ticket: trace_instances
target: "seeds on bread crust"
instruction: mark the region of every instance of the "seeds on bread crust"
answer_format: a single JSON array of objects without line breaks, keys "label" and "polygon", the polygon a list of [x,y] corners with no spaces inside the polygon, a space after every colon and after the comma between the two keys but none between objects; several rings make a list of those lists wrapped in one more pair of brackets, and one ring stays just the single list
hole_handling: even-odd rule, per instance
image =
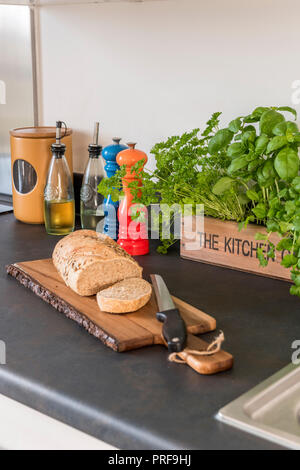
[{"label": "seeds on bread crust", "polygon": [[114,241],[105,235],[89,230],[78,230],[65,237],[57,243],[53,253],[53,263],[67,285],[80,295],[85,296],[94,295],[103,287],[130,277],[142,277],[142,269],[136,261],[122,248]]}]

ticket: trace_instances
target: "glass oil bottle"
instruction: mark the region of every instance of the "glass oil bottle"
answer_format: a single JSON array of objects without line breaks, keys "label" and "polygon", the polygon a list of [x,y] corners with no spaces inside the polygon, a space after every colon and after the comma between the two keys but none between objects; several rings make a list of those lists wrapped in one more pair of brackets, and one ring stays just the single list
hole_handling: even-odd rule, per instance
[{"label": "glass oil bottle", "polygon": [[97,190],[99,184],[104,176],[104,169],[101,155],[102,147],[98,144],[99,132],[99,123],[96,121],[94,128],[94,134],[93,143],[88,146],[89,156],[85,171],[83,178],[80,196],[80,205],[81,225],[83,229],[90,229],[102,232],[102,226],[104,222],[104,214],[102,206],[103,201],[103,197]]},{"label": "glass oil bottle", "polygon": [[56,142],[51,146],[52,156],[49,168],[44,194],[44,211],[45,227],[48,234],[53,235],[66,235],[70,233],[74,230],[75,218],[75,212],[74,191],[70,171],[65,156],[65,145],[61,143],[61,130],[62,124],[66,125],[60,121],[56,122]]}]

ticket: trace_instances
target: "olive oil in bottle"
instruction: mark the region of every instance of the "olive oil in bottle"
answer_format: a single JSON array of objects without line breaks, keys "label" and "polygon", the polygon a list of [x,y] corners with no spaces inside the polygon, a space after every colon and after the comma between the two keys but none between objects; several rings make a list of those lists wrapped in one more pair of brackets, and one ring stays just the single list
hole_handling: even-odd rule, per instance
[{"label": "olive oil in bottle", "polygon": [[68,234],[73,231],[74,227],[74,201],[55,201],[57,200],[49,201],[45,200],[44,207],[45,226],[48,233],[54,235],[64,235]]},{"label": "olive oil in bottle", "polygon": [[87,229],[96,230],[99,225],[97,224],[101,224],[104,218],[104,214],[99,215],[98,216],[96,211],[92,209],[87,209],[85,208],[85,204],[82,200],[80,203],[81,215],[81,224],[82,228]]},{"label": "olive oil in bottle", "polygon": [[83,229],[90,229],[102,232],[102,226],[104,222],[104,214],[102,206],[103,201],[103,197],[97,190],[99,184],[104,176],[104,171],[101,154],[102,147],[98,145],[99,127],[99,123],[96,121],[94,129],[94,138],[93,143],[88,146],[89,156],[85,171],[83,178],[80,196],[80,205],[81,225]]},{"label": "olive oil in bottle", "polygon": [[56,143],[52,144],[51,149],[53,154],[48,173],[47,181],[44,192],[44,211],[45,227],[48,234],[55,235],[66,235],[74,231],[75,215],[74,190],[68,165],[64,155],[65,151],[65,145],[60,142],[61,138],[61,129],[62,121],[56,122]]}]

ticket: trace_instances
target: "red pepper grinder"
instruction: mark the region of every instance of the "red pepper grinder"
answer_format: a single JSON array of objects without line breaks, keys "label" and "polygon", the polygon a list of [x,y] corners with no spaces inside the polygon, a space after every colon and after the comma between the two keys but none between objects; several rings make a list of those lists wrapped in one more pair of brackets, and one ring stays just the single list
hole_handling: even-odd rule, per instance
[{"label": "red pepper grinder", "polygon": [[129,149],[120,152],[117,157],[117,162],[119,166],[126,165],[126,173],[122,181],[125,196],[123,200],[121,201],[118,213],[119,219],[119,237],[117,243],[131,255],[135,256],[149,254],[149,244],[147,226],[147,211],[146,207],[141,207],[132,203],[133,197],[131,193],[131,188],[127,185],[137,179],[138,185],[142,187],[142,181],[138,173],[140,172],[132,172],[132,168],[138,161],[145,160],[139,171],[141,172],[148,159],[146,153],[140,150],[135,149],[136,143],[127,143]]}]

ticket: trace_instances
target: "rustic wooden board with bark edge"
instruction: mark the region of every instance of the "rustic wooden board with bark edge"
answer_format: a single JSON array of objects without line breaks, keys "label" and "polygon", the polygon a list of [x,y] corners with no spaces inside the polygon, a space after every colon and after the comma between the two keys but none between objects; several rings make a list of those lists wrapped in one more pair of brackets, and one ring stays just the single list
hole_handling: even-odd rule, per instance
[{"label": "rustic wooden board with bark edge", "polygon": [[[161,335],[162,327],[156,318],[157,307],[154,295],[148,304],[138,311],[124,315],[114,315],[100,311],[95,296],[87,297],[81,297],[66,286],[54,267],[51,259],[33,261],[11,264],[6,267],[8,274],[16,278],[21,284],[30,289],[38,296],[69,318],[75,321],[86,329],[91,334],[102,341],[106,345],[118,352],[122,352],[156,344],[165,344]],[[193,335],[214,331],[216,327],[216,322],[214,318],[181,300],[173,297],[174,302],[180,310],[188,328],[188,345],[190,349],[202,350],[207,348],[208,344],[203,340]],[[200,356],[190,355],[188,359],[189,365],[198,372],[204,374],[211,374],[232,368],[233,358],[228,352],[221,351],[212,356]]]},{"label": "rustic wooden board with bark edge", "polygon": [[[182,258],[188,259],[205,263],[248,272],[263,276],[275,278],[291,282],[290,275],[290,270],[280,265],[282,258],[282,253],[277,251],[275,261],[270,260],[267,267],[263,267],[259,265],[259,261],[256,256],[258,245],[264,246],[264,242],[255,240],[255,233],[266,233],[265,227],[253,224],[249,224],[247,228],[239,232],[237,222],[229,221],[224,221],[210,217],[204,217],[204,229],[203,233],[196,233],[196,216],[188,217],[182,220],[182,236],[180,253]],[[279,242],[279,237],[275,234],[271,234],[270,239],[275,245]],[[186,224],[186,228],[184,231],[184,224]]]}]

